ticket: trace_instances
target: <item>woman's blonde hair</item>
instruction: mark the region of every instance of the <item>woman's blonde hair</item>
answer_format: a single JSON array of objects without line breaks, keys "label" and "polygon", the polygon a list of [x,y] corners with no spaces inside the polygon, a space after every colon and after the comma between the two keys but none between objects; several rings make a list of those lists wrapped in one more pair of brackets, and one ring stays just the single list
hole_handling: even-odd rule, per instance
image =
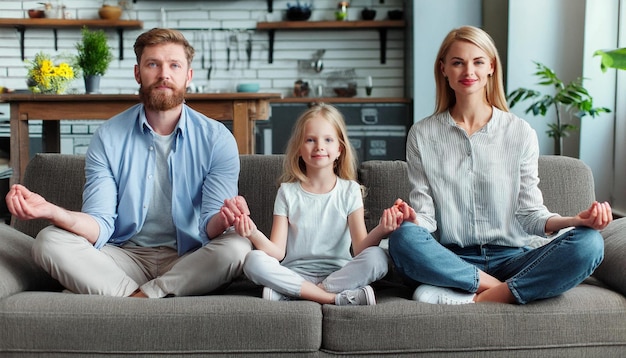
[{"label": "woman's blonde hair", "polygon": [[455,94],[441,70],[441,63],[444,63],[448,52],[452,44],[458,41],[464,41],[475,45],[487,54],[494,67],[494,71],[488,80],[485,92],[487,102],[491,105],[505,112],[509,111],[504,90],[502,74],[502,68],[500,59],[494,42],[490,35],[483,30],[472,26],[464,26],[450,31],[441,44],[434,66],[434,70],[436,86],[436,103],[435,114],[447,111],[455,105],[456,101]]},{"label": "woman's blonde hair", "polygon": [[322,103],[315,103],[308,110],[301,114],[294,126],[291,136],[288,142],[283,165],[283,173],[278,182],[294,182],[298,181],[303,182],[307,182],[306,169],[306,165],[300,155],[300,149],[305,139],[305,131],[306,125],[311,119],[320,117],[328,121],[336,130],[340,146],[341,154],[337,160],[334,167],[334,171],[337,176],[344,179],[352,180],[356,180],[357,174],[357,164],[353,149],[348,138],[344,117],[334,106]]}]

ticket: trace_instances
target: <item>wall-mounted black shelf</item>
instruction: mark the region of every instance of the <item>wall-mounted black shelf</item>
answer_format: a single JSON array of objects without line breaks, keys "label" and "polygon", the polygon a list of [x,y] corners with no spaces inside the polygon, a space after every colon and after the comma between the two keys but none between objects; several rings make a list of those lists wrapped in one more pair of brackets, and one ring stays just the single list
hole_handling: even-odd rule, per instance
[{"label": "wall-mounted black shelf", "polygon": [[280,30],[351,30],[374,29],[379,31],[380,51],[380,63],[385,65],[386,61],[387,33],[387,29],[401,29],[405,28],[406,24],[404,20],[387,20],[373,21],[364,20],[360,21],[290,21],[268,22],[259,22],[256,27],[257,31],[268,31],[269,40],[268,63],[273,63],[273,56],[275,31]]}]

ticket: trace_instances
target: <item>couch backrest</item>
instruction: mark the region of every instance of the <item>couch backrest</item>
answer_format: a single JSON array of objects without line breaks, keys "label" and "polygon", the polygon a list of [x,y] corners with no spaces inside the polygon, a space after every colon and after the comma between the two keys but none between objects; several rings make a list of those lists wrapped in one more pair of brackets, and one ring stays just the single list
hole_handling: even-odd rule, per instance
[{"label": "couch backrest", "polygon": [[240,155],[241,167],[239,182],[239,194],[246,198],[251,213],[251,217],[254,221],[258,229],[269,237],[273,219],[273,207],[278,187],[278,179],[282,171],[283,155]]},{"label": "couch backrest", "polygon": [[[84,164],[84,156],[80,155],[68,155],[45,153],[39,153],[34,156],[29,163],[25,171],[23,179],[23,184],[30,190],[41,195],[47,200],[69,210],[77,211],[81,210],[82,204],[82,193],[85,181]],[[45,220],[31,220],[25,221],[15,220],[14,227],[20,231],[30,236],[35,237],[39,231],[50,223]]]},{"label": "couch backrest", "polygon": [[588,208],[595,199],[595,191],[593,174],[590,168],[585,163],[578,159],[564,156],[547,155],[539,157],[539,176],[540,180],[539,187],[543,194],[544,202],[548,209],[564,216],[575,216],[580,212]]},{"label": "couch backrest", "polygon": [[[587,208],[595,198],[593,177],[590,168],[578,159],[561,156],[539,156],[539,186],[543,192],[545,205],[552,211],[564,215],[574,215]],[[82,192],[85,180],[84,175],[84,156],[43,153],[39,153],[30,161],[25,173],[23,182],[28,188],[54,203],[70,210],[80,210],[82,203]],[[271,231],[273,206],[278,186],[277,180],[282,170],[283,155],[241,155],[241,172],[239,180],[239,193],[245,197],[249,205],[252,217],[261,231],[269,235]],[[409,188],[406,163],[402,161],[367,161],[362,163],[359,169],[359,180],[366,188],[367,194],[364,200],[366,225],[370,231],[377,223],[383,210],[391,205],[398,197],[408,200]],[[13,225],[19,230],[33,237],[49,223],[41,220],[17,221]]]},{"label": "couch backrest", "polygon": [[[540,180],[539,187],[543,193],[544,203],[549,210],[564,216],[572,216],[587,208],[595,199],[593,175],[589,167],[579,159],[562,156],[539,156],[538,171]],[[408,201],[410,189],[408,182],[407,166],[405,161],[367,161],[362,163],[359,169],[359,180],[368,190],[368,194],[365,198],[365,204],[366,212],[365,217],[368,230],[376,226],[383,210],[392,205],[398,197]]]},{"label": "couch backrest", "polygon": [[[69,155],[46,153],[38,153],[29,163],[25,172],[23,183],[29,189],[41,195],[49,201],[69,210],[80,211],[82,206],[82,193],[85,181],[84,167],[86,159],[81,155]],[[282,155],[241,155],[241,171],[239,183],[240,193],[248,200],[253,219],[261,230],[269,235],[271,229],[273,204],[278,186],[277,181],[282,169]],[[44,220],[34,220],[24,221],[16,220],[14,224],[15,228],[33,237],[49,223]]]}]

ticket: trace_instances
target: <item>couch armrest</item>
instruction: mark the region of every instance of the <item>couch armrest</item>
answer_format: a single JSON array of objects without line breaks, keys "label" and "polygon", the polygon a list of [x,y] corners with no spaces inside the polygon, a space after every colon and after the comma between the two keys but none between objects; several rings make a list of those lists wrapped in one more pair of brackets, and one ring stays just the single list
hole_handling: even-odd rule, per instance
[{"label": "couch armrest", "polygon": [[608,286],[626,296],[626,218],[621,218],[614,221],[601,232],[604,239],[605,247],[605,253],[603,262],[596,270],[593,275],[608,285]]},{"label": "couch armrest", "polygon": [[31,250],[34,240],[33,238],[5,224],[0,224],[0,299],[18,292],[30,290],[43,290],[58,289],[59,285],[57,281],[53,279],[34,262],[31,255]]}]

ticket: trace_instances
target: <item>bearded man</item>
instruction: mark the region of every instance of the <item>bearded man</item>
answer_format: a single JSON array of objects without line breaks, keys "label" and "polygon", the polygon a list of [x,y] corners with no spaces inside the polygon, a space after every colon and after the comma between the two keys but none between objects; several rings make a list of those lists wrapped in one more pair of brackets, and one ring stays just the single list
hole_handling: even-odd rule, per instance
[{"label": "bearded man", "polygon": [[251,246],[248,240],[237,235],[224,212],[250,214],[247,205],[237,195],[237,185],[240,166],[236,141],[228,129],[220,122],[210,119],[188,107],[184,102],[185,89],[192,79],[193,48],[179,31],[168,29],[153,29],[140,35],[133,46],[137,60],[133,75],[140,86],[139,97],[141,102],[102,124],[91,140],[85,159],[86,182],[83,194],[83,204],[80,212],[70,211],[53,204],[21,185],[14,185],[6,196],[7,206],[12,214],[21,220],[46,219],[52,223],[38,234],[33,249],[34,260],[71,293],[155,298],[206,294],[228,283],[241,274],[243,261]]}]

